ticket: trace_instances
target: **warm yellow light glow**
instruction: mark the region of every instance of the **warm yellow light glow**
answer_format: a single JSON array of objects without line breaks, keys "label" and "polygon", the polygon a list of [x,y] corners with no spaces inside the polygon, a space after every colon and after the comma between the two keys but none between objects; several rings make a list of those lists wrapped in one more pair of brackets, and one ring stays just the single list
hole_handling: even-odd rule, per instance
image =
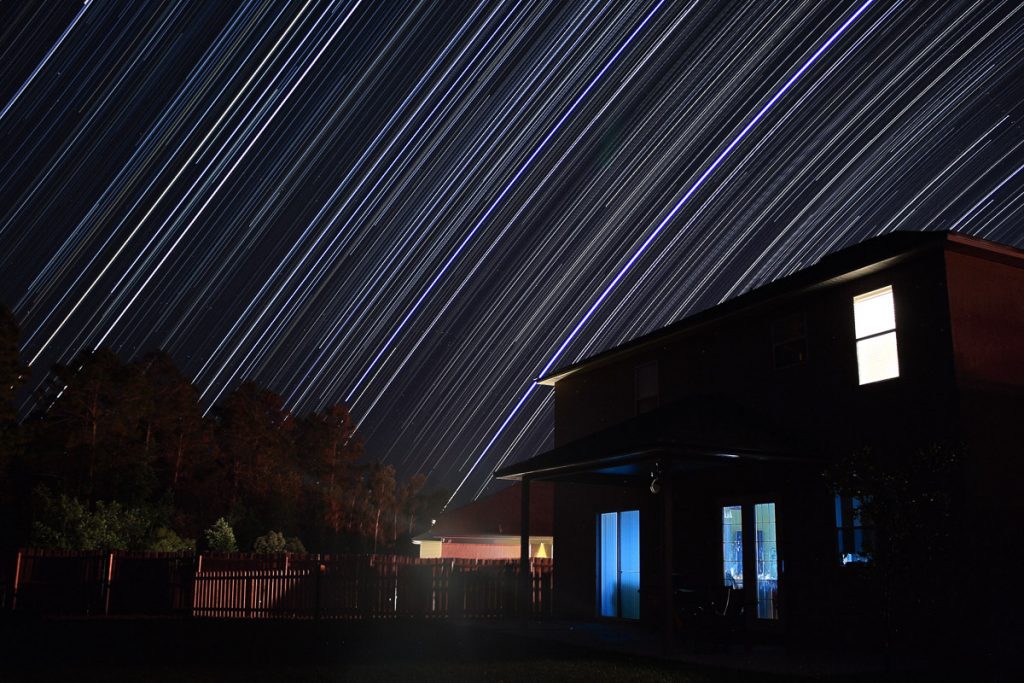
[{"label": "warm yellow light glow", "polygon": [[438,558],[442,557],[442,543],[438,540],[424,540],[417,543],[420,552],[419,557],[422,558]]},{"label": "warm yellow light glow", "polygon": [[893,291],[891,285],[854,297],[853,302],[859,378],[859,383],[863,385],[899,376],[898,353],[895,326],[895,315]]},{"label": "warm yellow light glow", "polygon": [[536,551],[533,557],[540,558],[548,558],[548,552],[545,545],[542,541],[538,546]]}]

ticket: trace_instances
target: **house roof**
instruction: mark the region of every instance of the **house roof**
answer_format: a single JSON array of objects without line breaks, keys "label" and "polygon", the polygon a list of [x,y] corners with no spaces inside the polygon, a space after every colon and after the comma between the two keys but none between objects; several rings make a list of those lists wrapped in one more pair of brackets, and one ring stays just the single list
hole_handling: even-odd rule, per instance
[{"label": "house roof", "polygon": [[781,432],[778,427],[757,413],[725,398],[714,396],[696,396],[664,405],[654,410],[495,472],[496,478],[518,480],[524,477],[557,478],[589,473],[626,477],[635,476],[648,477],[652,460],[667,463],[677,470],[692,469],[724,464],[740,460],[763,460],[783,462],[815,461],[807,454],[822,452],[798,437]]},{"label": "house roof", "polygon": [[[446,538],[457,539],[476,539],[485,540],[508,535],[518,536],[520,532],[520,506],[521,484],[514,484],[494,494],[443,513],[429,530],[417,538],[417,540]],[[553,532],[553,486],[545,483],[539,483],[530,487],[530,520],[529,530],[531,536],[551,536]]]},{"label": "house roof", "polygon": [[662,344],[667,338],[687,333],[701,326],[746,309],[866,275],[909,258],[926,250],[949,249],[973,253],[1024,267],[1024,251],[985,240],[947,231],[916,232],[897,231],[873,238],[825,256],[813,265],[640,337],[592,356],[554,370],[536,379],[537,383],[550,386],[582,369],[600,366],[647,347]]}]

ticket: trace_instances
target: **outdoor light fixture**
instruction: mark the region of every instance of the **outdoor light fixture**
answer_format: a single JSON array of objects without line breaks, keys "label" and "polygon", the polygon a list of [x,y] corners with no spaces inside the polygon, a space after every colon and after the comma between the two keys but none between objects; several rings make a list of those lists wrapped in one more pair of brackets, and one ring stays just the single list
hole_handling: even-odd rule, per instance
[{"label": "outdoor light fixture", "polygon": [[649,489],[652,494],[659,494],[662,488],[660,479],[661,475],[661,467],[660,463],[655,463],[654,470],[650,473],[651,479]]}]

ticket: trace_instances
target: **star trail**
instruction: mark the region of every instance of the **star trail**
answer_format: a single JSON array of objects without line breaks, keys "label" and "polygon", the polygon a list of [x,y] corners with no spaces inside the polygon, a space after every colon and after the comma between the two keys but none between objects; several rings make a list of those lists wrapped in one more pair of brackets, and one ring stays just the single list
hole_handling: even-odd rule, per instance
[{"label": "star trail", "polygon": [[207,410],[243,379],[274,389],[297,415],[342,401],[351,405],[371,457],[391,463],[405,476],[420,472],[464,501],[486,491],[492,469],[551,446],[550,396],[532,388],[532,378],[805,267],[831,251],[892,230],[954,230],[1024,248],[1024,6],[1013,2],[957,3],[884,2],[778,3],[512,1],[480,3],[239,0],[90,1],[0,3],[0,298],[21,320],[23,355],[33,366],[32,388],[44,382],[47,368],[84,350],[106,345],[127,359],[156,348],[167,350],[200,390]]}]

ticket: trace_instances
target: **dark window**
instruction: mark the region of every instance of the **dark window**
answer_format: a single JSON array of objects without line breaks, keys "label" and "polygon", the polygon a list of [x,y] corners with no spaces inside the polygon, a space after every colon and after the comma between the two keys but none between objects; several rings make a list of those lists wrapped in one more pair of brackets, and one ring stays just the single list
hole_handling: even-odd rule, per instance
[{"label": "dark window", "polygon": [[863,505],[866,499],[854,496],[845,496],[835,495],[835,509],[839,557],[842,564],[844,565],[870,562],[875,546],[875,530],[866,517]]},{"label": "dark window", "polygon": [[772,328],[773,356],[774,367],[781,368],[805,362],[807,355],[806,331],[803,315],[797,314],[779,320],[773,323]]},{"label": "dark window", "polygon": [[657,360],[637,366],[635,370],[635,396],[636,414],[641,414],[655,409],[659,404],[659,386],[658,365]]}]

